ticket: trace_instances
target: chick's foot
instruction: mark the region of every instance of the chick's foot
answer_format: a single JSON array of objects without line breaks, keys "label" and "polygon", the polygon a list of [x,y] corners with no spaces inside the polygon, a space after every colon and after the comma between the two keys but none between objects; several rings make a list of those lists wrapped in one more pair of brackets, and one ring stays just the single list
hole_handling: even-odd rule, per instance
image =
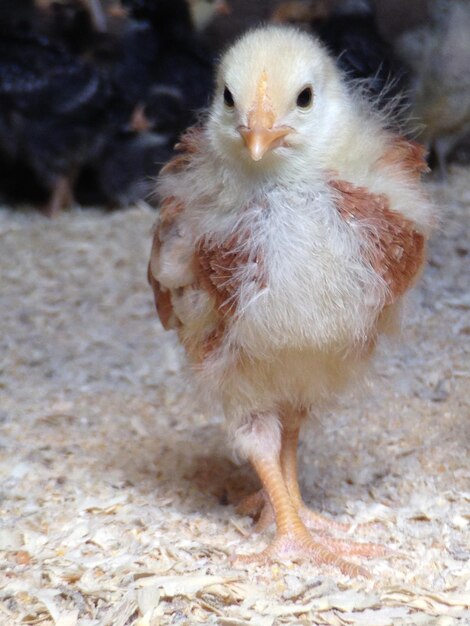
[{"label": "chick's foot", "polygon": [[367,569],[348,561],[342,557],[355,555],[366,556],[376,556],[381,546],[373,546],[373,544],[361,544],[353,543],[349,545],[345,542],[320,538],[316,539],[312,538],[305,527],[301,526],[288,532],[278,532],[269,546],[260,553],[245,555],[234,555],[233,560],[236,564],[258,563],[264,565],[273,562],[295,561],[293,562],[311,561],[317,565],[331,565],[338,568],[342,573],[350,577],[361,577],[370,578],[370,574]]}]

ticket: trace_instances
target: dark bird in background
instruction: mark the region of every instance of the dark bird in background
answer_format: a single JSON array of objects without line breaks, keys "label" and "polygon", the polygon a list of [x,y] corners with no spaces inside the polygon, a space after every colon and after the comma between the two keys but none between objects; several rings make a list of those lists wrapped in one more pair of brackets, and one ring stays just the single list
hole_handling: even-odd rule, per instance
[{"label": "dark bird in background", "polygon": [[212,82],[213,59],[206,49],[202,46],[195,32],[191,19],[189,7],[185,0],[123,0],[123,6],[128,9],[131,20],[122,42],[122,57],[117,60],[114,75],[116,81],[128,90],[132,89],[134,97],[145,99],[155,85],[163,85],[180,90],[183,103],[189,109],[197,109],[208,105]]},{"label": "dark bird in background", "polygon": [[103,203],[110,207],[124,206],[150,196],[153,189],[155,174],[160,168],[173,154],[173,147],[181,131],[181,123],[192,121],[192,113],[185,108],[179,90],[161,86],[155,86],[142,104],[136,106],[131,117],[125,125],[111,137],[97,157],[84,168],[78,181],[76,191],[77,199],[84,204],[94,204]]},{"label": "dark bird in background", "polygon": [[397,51],[413,69],[413,78],[410,91],[414,122],[420,124],[419,140],[426,144],[431,154],[431,166],[436,166],[442,179],[446,177],[447,163],[461,145],[463,151],[470,146],[470,3],[466,0],[455,0],[451,3],[436,0],[429,5],[429,19],[422,24],[405,32],[395,42]]},{"label": "dark bird in background", "polygon": [[[1,0],[0,9],[0,198],[9,203],[28,202],[44,205],[49,214],[71,204],[73,197],[82,203],[117,206],[145,197],[162,163],[169,158],[182,131],[197,120],[200,111],[209,105],[216,46],[223,48],[237,30],[267,19],[279,23],[292,23],[318,36],[335,58],[344,75],[361,86],[363,94],[382,110],[390,126],[399,127],[410,115],[414,118],[408,134],[416,138],[416,127],[422,122],[422,138],[444,172],[446,161],[464,137],[470,133],[467,32],[470,26],[468,2],[457,0],[450,5],[442,0],[418,0],[429,19],[411,20],[413,31],[398,23],[391,29],[402,36],[384,40],[382,0],[291,0],[275,3],[271,0],[253,3],[243,0],[197,0]],[[218,27],[220,37],[212,38]]]},{"label": "dark bird in background", "polygon": [[84,163],[98,153],[104,144],[107,132],[116,124],[116,110],[112,87],[107,79],[89,64],[83,62],[52,42],[46,36],[19,32],[3,32],[0,41],[0,148],[2,160],[15,164],[25,164],[34,175],[37,182],[47,190],[49,197],[45,208],[47,213],[53,214],[71,202],[73,182],[79,170]]},{"label": "dark bird in background", "polygon": [[[66,0],[51,2],[38,0],[17,8],[13,3],[7,16],[0,8],[0,157],[4,172],[14,173],[3,182],[0,174],[0,192],[6,200],[44,201],[46,213],[52,214],[71,203],[73,196],[100,204],[118,205],[144,197],[161,164],[171,156],[173,147],[183,129],[193,122],[199,110],[206,105],[212,82],[212,56],[200,42],[193,26],[188,6],[184,0],[132,0],[99,2],[88,0]],[[97,6],[111,18],[103,26]]]},{"label": "dark bird in background", "polygon": [[48,2],[42,9],[42,18],[43,26],[47,34],[56,41],[61,43],[73,53],[84,54],[98,43],[101,35],[107,31],[106,17],[98,0],[73,0],[57,1]]},{"label": "dark bird in background", "polygon": [[153,191],[155,174],[160,168],[172,155],[172,151],[164,140],[157,133],[122,133],[113,137],[100,154],[99,163],[93,163],[83,169],[76,188],[76,196],[79,202],[85,205],[103,204],[110,208],[126,206],[144,198],[149,198]]},{"label": "dark bird in background", "polygon": [[188,6],[184,0],[173,1],[165,0],[124,0],[123,5],[128,17],[121,32],[108,49],[108,56],[104,65],[119,96],[121,106],[126,109],[126,121],[109,139],[101,152],[84,168],[78,183],[77,194],[80,201],[87,203],[104,203],[109,206],[124,205],[148,196],[153,186],[153,180],[160,168],[172,154],[173,147],[182,131],[195,120],[198,111],[207,105],[212,83],[212,56],[200,43],[193,27]]}]

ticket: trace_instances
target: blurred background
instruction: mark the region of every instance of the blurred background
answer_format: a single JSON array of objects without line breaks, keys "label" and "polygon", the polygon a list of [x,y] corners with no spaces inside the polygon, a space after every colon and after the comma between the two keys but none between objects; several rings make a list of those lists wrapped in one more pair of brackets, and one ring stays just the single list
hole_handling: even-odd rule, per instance
[{"label": "blurred background", "polygon": [[50,216],[76,205],[118,208],[142,200],[152,203],[153,180],[162,164],[169,158],[179,135],[210,102],[214,64],[223,49],[246,29],[260,23],[290,23],[314,33],[324,41],[347,76],[359,82],[364,92],[402,133],[427,145],[432,175],[444,179],[450,162],[470,160],[470,0],[459,0],[245,0],[0,0],[0,202],[10,206],[32,205]]}]

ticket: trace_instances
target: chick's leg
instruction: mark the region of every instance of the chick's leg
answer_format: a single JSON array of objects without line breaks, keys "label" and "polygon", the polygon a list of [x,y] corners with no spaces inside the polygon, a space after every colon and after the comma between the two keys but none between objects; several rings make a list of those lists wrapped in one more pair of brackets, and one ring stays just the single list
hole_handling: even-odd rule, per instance
[{"label": "chick's leg", "polygon": [[[348,526],[324,517],[308,508],[303,502],[298,482],[297,467],[297,454],[299,431],[303,415],[297,413],[297,417],[290,420],[283,419],[280,451],[278,455],[271,456],[271,464],[275,459],[277,473],[280,474],[280,482],[276,482],[274,488],[278,491],[282,488],[286,493],[286,497],[281,504],[284,517],[286,508],[293,509],[297,520],[293,527],[297,527],[299,523],[303,526],[303,531],[308,533],[305,526],[313,529],[316,536],[315,543],[332,552],[337,557],[351,556],[376,557],[389,556],[393,554],[383,546],[378,544],[356,542],[350,539],[337,539],[331,536],[332,532],[338,531],[343,532],[348,530]],[[254,513],[259,516],[255,529],[260,532],[275,521],[278,528],[278,533],[273,545],[278,543],[278,535],[282,533],[282,529],[279,525],[279,518],[272,495],[273,491],[268,491],[268,482],[263,477],[263,469],[252,455],[252,462],[263,484],[263,489],[247,497],[237,509],[242,514]],[[268,547],[268,557],[272,551]],[[308,558],[309,549],[304,557]],[[281,544],[286,543],[283,538]],[[292,521],[293,516],[289,514]]]},{"label": "chick's leg", "polygon": [[[303,415],[291,420],[284,419],[282,432],[280,458],[282,475],[291,499],[301,518],[306,525],[320,533],[335,531],[347,531],[349,526],[329,519],[309,509],[303,502],[298,482],[297,463],[297,450],[301,419]],[[267,494],[262,489],[257,492],[249,495],[238,505],[237,510],[241,515],[250,515],[256,518],[255,532],[261,532],[274,522],[274,513]]]},{"label": "chick's leg", "polygon": [[304,503],[301,494],[298,481],[297,458],[298,443],[300,428],[300,424],[298,420],[292,425],[286,420],[283,425],[281,444],[281,468],[284,479],[291,498],[302,520],[308,527],[320,532],[328,532],[333,530],[346,531],[349,529],[349,525],[339,523],[325,517],[308,508]]},{"label": "chick's leg", "polygon": [[65,176],[61,176],[56,181],[52,188],[51,194],[49,199],[47,205],[42,208],[42,212],[48,217],[54,217],[60,215],[60,214],[64,208],[68,208],[72,203],[73,199],[73,194],[70,179]]},{"label": "chick's leg", "polygon": [[237,560],[244,562],[259,562],[293,560],[311,560],[318,564],[328,564],[336,566],[345,574],[349,576],[368,576],[368,571],[361,567],[348,562],[342,558],[340,546],[333,545],[332,550],[326,541],[313,539],[301,519],[292,500],[283,477],[280,458],[277,454],[252,455],[251,460],[256,471],[268,496],[273,509],[277,528],[275,537],[271,544],[262,552],[258,554],[237,557]]},{"label": "chick's leg", "polygon": [[340,551],[343,555],[355,555],[368,557],[381,556],[387,556],[390,552],[381,545],[369,543],[360,543],[349,540],[335,539],[328,535],[333,531],[345,532],[349,529],[349,525],[340,523],[323,516],[307,507],[303,501],[298,483],[297,460],[298,439],[300,430],[299,425],[291,426],[285,424],[282,434],[280,458],[282,474],[289,494],[299,516],[306,526],[322,537],[322,543],[335,551]]}]

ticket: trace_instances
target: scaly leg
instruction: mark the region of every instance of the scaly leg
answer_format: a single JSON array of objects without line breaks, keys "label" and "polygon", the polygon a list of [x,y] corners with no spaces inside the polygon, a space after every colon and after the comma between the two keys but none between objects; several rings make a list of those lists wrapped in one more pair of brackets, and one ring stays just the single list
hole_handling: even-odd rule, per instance
[{"label": "scaly leg", "polygon": [[[282,474],[292,501],[305,525],[321,534],[333,531],[347,532],[349,526],[325,517],[309,509],[304,503],[299,489],[297,470],[297,451],[300,426],[300,420],[294,420],[293,424],[284,420],[283,425],[280,458]],[[263,490],[259,490],[243,499],[237,507],[237,511],[242,515],[250,515],[257,518],[255,532],[261,532],[274,522],[274,513],[269,500]]]},{"label": "scaly leg", "polygon": [[[284,415],[280,454],[275,458],[283,486],[289,501],[289,505],[294,511],[298,521],[294,525],[302,524],[303,529],[302,533],[307,532],[306,525],[315,531],[316,541],[308,534],[310,540],[337,557],[350,556],[376,557],[391,556],[391,552],[381,545],[370,543],[360,543],[347,539],[336,539],[330,535],[336,531],[343,532],[348,530],[349,526],[334,521],[322,516],[306,507],[302,499],[298,483],[297,470],[297,453],[298,439],[302,414],[296,414],[290,422]],[[239,513],[248,514],[253,511],[259,516],[255,529],[260,532],[275,521],[278,527],[276,538],[271,547],[261,554],[261,559],[269,558],[271,552],[278,553],[278,543],[282,546],[281,555],[285,547],[286,539],[277,539],[280,534],[279,522],[275,505],[262,474],[256,463],[256,459],[251,459],[263,484],[263,488],[245,499],[238,508]],[[307,548],[304,556],[308,556],[311,548]]]},{"label": "scaly leg", "polygon": [[308,527],[320,532],[327,532],[331,530],[335,530],[344,532],[349,530],[349,525],[334,521],[323,516],[313,511],[307,507],[303,501],[298,483],[297,456],[298,442],[300,426],[297,422],[293,427],[284,422],[284,427],[282,432],[281,455],[281,465],[282,471],[286,485],[292,500],[298,511],[301,518]]}]

